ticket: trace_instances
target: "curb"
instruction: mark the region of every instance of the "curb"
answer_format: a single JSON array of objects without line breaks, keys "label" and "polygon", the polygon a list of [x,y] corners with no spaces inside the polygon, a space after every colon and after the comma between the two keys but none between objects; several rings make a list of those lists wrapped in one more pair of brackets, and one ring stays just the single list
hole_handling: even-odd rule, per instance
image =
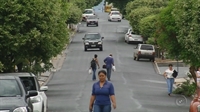
[{"label": "curb", "polygon": [[[158,66],[157,62],[155,60],[154,63],[155,69],[158,74],[162,76],[162,75]],[[174,89],[178,88],[175,83],[174,85],[173,83],[173,87]]]},{"label": "curb", "polygon": [[[58,59],[56,60],[58,60],[56,64],[57,67],[59,64],[59,63],[63,63],[61,64],[61,68],[54,70],[56,69],[53,69],[49,71],[46,72],[49,72],[49,76],[42,76],[38,77],[38,81],[39,81],[40,86],[44,86],[48,84],[47,83],[51,80],[52,76],[56,73],[55,72],[59,71],[62,67],[64,60],[62,60],[62,58],[65,59],[66,57],[66,53],[64,53],[61,55],[63,56]],[[69,46],[73,40],[73,36],[75,35],[75,32],[71,34],[70,37],[69,42],[66,46],[65,50],[64,50],[61,52],[65,52],[66,49],[70,48],[69,47]],[[46,77],[46,80],[39,80],[41,77]]]}]

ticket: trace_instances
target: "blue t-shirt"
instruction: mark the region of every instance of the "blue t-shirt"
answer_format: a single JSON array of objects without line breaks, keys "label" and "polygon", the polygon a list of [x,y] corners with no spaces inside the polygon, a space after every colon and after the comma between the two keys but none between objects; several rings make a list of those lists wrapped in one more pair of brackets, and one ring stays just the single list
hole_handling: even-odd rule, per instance
[{"label": "blue t-shirt", "polygon": [[100,82],[99,81],[93,84],[92,92],[92,95],[95,95],[95,103],[93,104],[98,105],[109,105],[111,104],[110,97],[111,95],[115,95],[114,91],[114,87],[113,84],[107,81],[106,81],[101,89],[100,84]]},{"label": "blue t-shirt", "polygon": [[104,60],[105,64],[106,62],[106,67],[108,68],[112,68],[112,65],[114,65],[114,61],[112,57],[108,56],[110,57],[106,57]]}]

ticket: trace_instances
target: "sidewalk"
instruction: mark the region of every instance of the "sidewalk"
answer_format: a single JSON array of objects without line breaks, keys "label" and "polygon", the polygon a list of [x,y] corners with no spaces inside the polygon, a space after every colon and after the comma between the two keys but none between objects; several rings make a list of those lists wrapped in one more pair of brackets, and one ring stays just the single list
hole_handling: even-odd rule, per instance
[{"label": "sidewalk", "polygon": [[61,54],[57,55],[57,57],[52,58],[51,62],[52,62],[54,68],[53,68],[50,70],[41,74],[42,75],[38,77],[39,82],[40,86],[46,85],[51,78],[53,74],[61,69],[66,57],[66,52],[65,54],[66,49],[68,49],[68,46],[72,41],[74,36],[75,32],[71,34],[70,37],[71,37],[69,41],[69,44],[67,44],[65,48],[67,48],[64,50],[63,50]]},{"label": "sidewalk", "polygon": [[163,73],[164,73],[167,68],[168,70],[168,64],[173,64],[173,68],[179,72],[178,77],[175,79],[174,88],[178,88],[176,87],[186,81],[187,77],[188,79],[187,75],[189,72],[189,66],[183,63],[182,61],[178,62],[178,68],[177,65],[177,61],[173,60],[169,60],[169,59],[164,60],[156,58],[154,62],[155,66],[155,68],[157,72],[159,75],[163,75]]}]

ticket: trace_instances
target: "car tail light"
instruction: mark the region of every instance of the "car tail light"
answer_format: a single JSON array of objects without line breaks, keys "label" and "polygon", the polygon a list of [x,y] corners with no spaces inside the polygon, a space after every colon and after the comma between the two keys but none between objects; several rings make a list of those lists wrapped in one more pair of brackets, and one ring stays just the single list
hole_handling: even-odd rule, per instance
[{"label": "car tail light", "polygon": [[155,55],[155,52],[153,52],[152,55]]},{"label": "car tail light", "polygon": [[132,35],[127,36],[130,37],[132,37]]},{"label": "car tail light", "polygon": [[141,54],[141,51],[138,51],[138,54]]}]

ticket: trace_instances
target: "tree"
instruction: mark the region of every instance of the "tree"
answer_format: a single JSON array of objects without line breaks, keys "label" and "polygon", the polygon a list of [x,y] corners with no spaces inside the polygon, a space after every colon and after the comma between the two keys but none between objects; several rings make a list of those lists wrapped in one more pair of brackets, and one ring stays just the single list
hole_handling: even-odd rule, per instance
[{"label": "tree", "polygon": [[126,12],[127,14],[131,13],[132,10],[142,7],[146,6],[150,8],[157,8],[164,7],[168,4],[166,3],[170,0],[133,0],[135,1],[131,1],[127,3],[126,8]]},{"label": "tree", "polygon": [[159,13],[160,11],[160,9],[159,8],[153,9],[155,8],[141,7],[139,8],[138,8],[134,10],[132,10],[128,17],[130,22],[130,24],[132,27],[135,33],[140,34],[139,27],[138,28],[139,24],[139,23],[141,19],[150,15]]},{"label": "tree", "polygon": [[191,65],[190,70],[191,73],[195,81],[196,81],[196,76],[194,72],[196,67],[200,66],[200,56],[199,58],[200,53],[199,48],[200,50],[199,42],[200,44],[200,39],[199,37],[200,33],[199,29],[200,25],[200,14],[199,7],[200,1],[192,0],[186,1],[188,0],[180,0],[182,1],[175,0],[175,6],[172,13],[174,17],[176,25],[179,29],[177,32],[177,37],[178,41],[184,50],[184,51],[181,52],[181,59],[185,62],[190,64]]},{"label": "tree", "polygon": [[156,15],[152,14],[154,15],[150,15],[141,19],[139,22],[139,30],[142,35],[143,36],[146,41],[147,39],[148,38],[152,37],[152,39],[155,31],[156,31],[156,27],[157,15]]},{"label": "tree", "polygon": [[68,17],[68,18],[66,23],[68,24],[72,23],[70,24],[78,24],[76,23],[80,22],[81,16],[82,18],[82,13],[81,9],[76,6],[75,4],[71,3],[67,4],[69,5],[67,11],[68,9],[68,14],[69,12]]},{"label": "tree", "polygon": [[[15,64],[18,68],[18,71],[21,72],[23,71],[36,73],[43,72],[50,69],[53,65],[49,62],[51,58],[57,56],[63,49],[65,45],[68,41],[68,30],[66,24],[67,17],[67,13],[61,8],[62,4],[61,0],[52,1],[54,0],[46,1],[36,0],[30,1],[22,0],[18,1],[8,0],[6,1],[0,1],[0,9],[1,7],[0,16],[0,40],[1,44],[0,45],[0,61],[4,65],[3,72],[15,72]],[[41,67],[41,63],[44,63],[44,67],[45,68]]]}]

